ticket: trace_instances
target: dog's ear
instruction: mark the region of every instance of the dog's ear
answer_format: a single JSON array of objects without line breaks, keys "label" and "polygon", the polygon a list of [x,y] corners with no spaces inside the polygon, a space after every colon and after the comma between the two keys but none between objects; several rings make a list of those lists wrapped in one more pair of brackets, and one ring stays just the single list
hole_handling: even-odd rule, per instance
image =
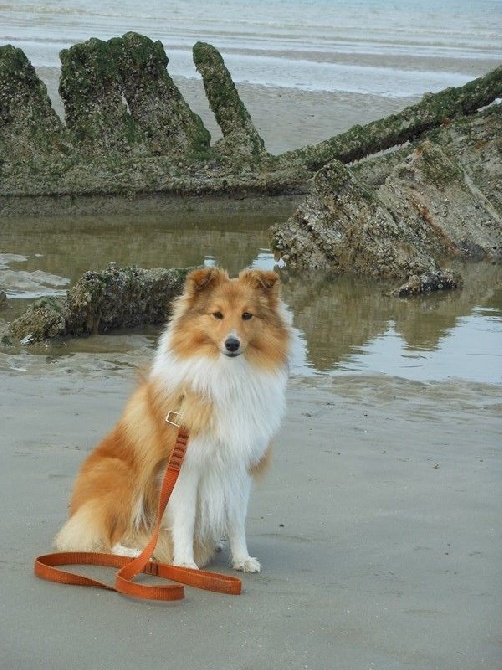
[{"label": "dog's ear", "polygon": [[185,284],[185,293],[192,298],[195,298],[204,291],[211,289],[223,282],[229,280],[229,276],[225,270],[218,268],[211,267],[209,268],[203,268],[192,271],[187,276]]},{"label": "dog's ear", "polygon": [[279,291],[279,277],[274,271],[266,271],[254,269],[244,269],[239,275],[239,279],[247,283],[251,284],[253,288],[270,290],[273,289],[273,293]]}]

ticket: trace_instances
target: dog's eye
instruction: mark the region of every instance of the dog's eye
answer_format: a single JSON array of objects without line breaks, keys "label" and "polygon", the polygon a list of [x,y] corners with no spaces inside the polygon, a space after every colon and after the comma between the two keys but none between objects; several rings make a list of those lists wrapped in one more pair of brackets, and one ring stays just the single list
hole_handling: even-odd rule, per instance
[{"label": "dog's eye", "polygon": [[213,313],[214,318],[220,320],[224,318],[223,314],[219,311],[217,311]]},{"label": "dog's eye", "polygon": [[252,318],[253,315],[252,314],[248,312],[244,312],[242,315],[242,319],[244,320],[248,320]]}]

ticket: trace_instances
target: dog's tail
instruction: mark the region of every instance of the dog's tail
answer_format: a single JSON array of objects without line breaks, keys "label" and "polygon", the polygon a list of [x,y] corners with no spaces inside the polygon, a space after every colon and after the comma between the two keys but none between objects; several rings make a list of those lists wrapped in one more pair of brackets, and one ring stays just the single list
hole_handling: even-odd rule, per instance
[{"label": "dog's tail", "polygon": [[57,535],[54,540],[54,545],[57,551],[74,551],[107,552],[111,550],[112,542],[106,520],[100,507],[98,501],[88,501],[77,510],[74,514],[70,516]]}]

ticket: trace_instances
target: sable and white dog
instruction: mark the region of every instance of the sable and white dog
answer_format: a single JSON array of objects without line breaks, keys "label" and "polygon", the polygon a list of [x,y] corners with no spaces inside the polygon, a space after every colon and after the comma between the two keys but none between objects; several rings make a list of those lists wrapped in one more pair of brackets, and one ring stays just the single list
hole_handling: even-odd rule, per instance
[{"label": "sable and white dog", "polygon": [[244,572],[259,572],[261,563],[249,555],[245,534],[245,521],[252,478],[264,470],[268,460],[271,439],[278,430],[285,410],[285,392],[290,344],[290,321],[280,298],[278,276],[272,272],[248,269],[232,280],[223,269],[208,268],[193,271],[187,276],[184,293],[175,300],[172,318],[161,338],[151,371],[133,394],[116,426],[91,453],[84,463],[77,478],[71,500],[69,518],[54,540],[59,551],[103,551],[136,556],[146,545],[156,518],[160,484],[178,429],[166,420],[170,412],[177,412],[177,421],[189,430],[189,441],[185,459],[162,522],[162,527],[154,555],[157,560],[193,568],[202,567],[212,559],[222,537],[228,537],[233,567]]}]

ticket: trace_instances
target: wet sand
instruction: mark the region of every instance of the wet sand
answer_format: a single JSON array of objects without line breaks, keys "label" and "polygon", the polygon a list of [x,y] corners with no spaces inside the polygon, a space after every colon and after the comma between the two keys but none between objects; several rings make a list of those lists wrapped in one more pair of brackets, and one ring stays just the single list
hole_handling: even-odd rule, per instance
[{"label": "wet sand", "polygon": [[[323,91],[315,92],[287,88],[281,89],[245,84],[238,84],[239,94],[249,113],[269,152],[273,154],[277,154],[311,144],[315,144],[347,130],[357,122],[362,125],[400,111],[409,105],[416,103],[421,98],[386,98],[353,93],[340,93]],[[219,138],[221,134],[207,103],[201,82],[185,79],[177,79],[176,83],[190,106],[203,120],[211,135],[213,141]],[[357,109],[357,120],[354,119],[354,109]]]},{"label": "wet sand", "polygon": [[[342,377],[323,383],[292,378],[288,395],[288,413],[276,444],[273,468],[253,494],[248,521],[249,550],[263,562],[261,575],[243,575],[244,592],[239,598],[186,589],[186,601],[174,604],[150,604],[95,589],[59,585],[38,580],[31,571],[35,555],[49,551],[51,539],[62,523],[74,475],[85,454],[113,424],[135,382],[135,369],[103,364],[98,355],[83,354],[55,363],[48,358],[31,370],[2,372],[0,423],[2,427],[1,473],[2,597],[0,632],[4,668],[17,669],[159,668],[181,667],[191,670],[219,668],[294,668],[352,670],[356,668],[466,669],[500,667],[500,549],[500,389],[495,386],[452,382],[426,384],[382,376]],[[227,572],[225,551],[214,568]],[[98,578],[112,578],[104,569]]]},{"label": "wet sand", "polygon": [[[187,670],[358,669],[463,670],[500,668],[502,656],[502,614],[500,510],[501,496],[501,410],[499,386],[458,381],[425,384],[387,376],[340,377],[321,383],[319,378],[292,378],[288,395],[288,413],[276,445],[273,469],[252,496],[248,526],[249,549],[263,562],[261,575],[243,575],[244,593],[237,598],[187,589],[185,602],[166,605],[135,601],[105,591],[57,585],[33,577],[33,557],[50,550],[51,540],[63,521],[72,481],[85,454],[113,424],[134,384],[135,366],[114,365],[97,354],[74,355],[55,363],[49,354],[27,370],[9,370],[0,366],[0,453],[1,555],[0,644],[3,667],[14,670],[181,668]],[[349,117],[339,99],[300,93],[293,97],[267,89],[260,101],[246,102],[270,149],[280,151],[321,139],[364,119]],[[214,567],[226,571],[226,552]],[[368,114],[386,115],[390,110],[369,110]]]}]

